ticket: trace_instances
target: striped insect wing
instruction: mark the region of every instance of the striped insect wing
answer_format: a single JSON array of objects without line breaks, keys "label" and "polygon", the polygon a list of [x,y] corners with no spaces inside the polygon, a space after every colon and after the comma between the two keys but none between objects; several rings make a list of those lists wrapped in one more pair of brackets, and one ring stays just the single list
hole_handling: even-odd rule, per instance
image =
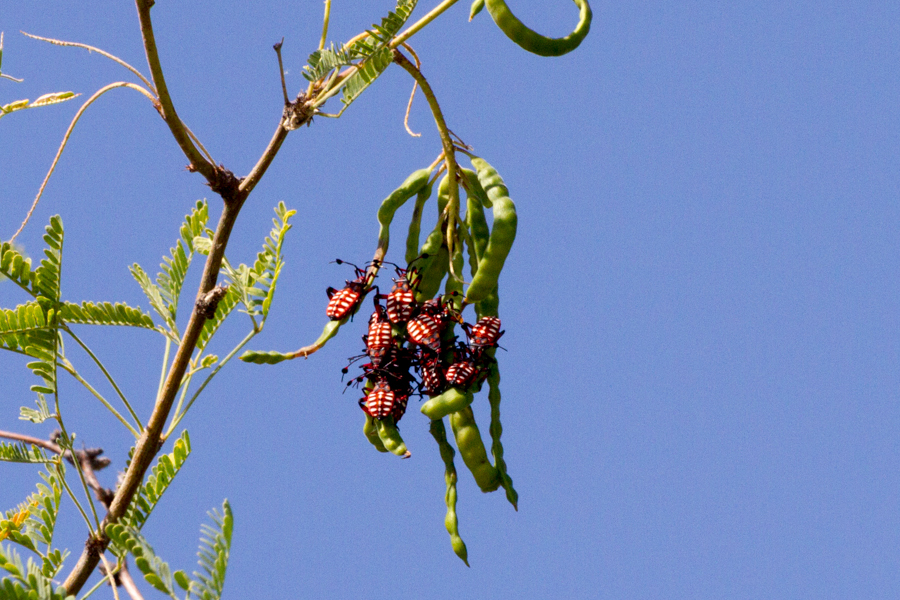
[{"label": "striped insect wing", "polygon": [[427,347],[437,353],[440,349],[440,327],[438,322],[432,316],[427,313],[422,313],[407,324],[407,331],[410,339],[416,344]]},{"label": "striped insect wing", "polygon": [[473,379],[476,371],[474,365],[468,361],[462,361],[454,364],[447,368],[446,378],[449,385],[461,387],[466,387]]},{"label": "striped insect wing", "polygon": [[391,327],[390,323],[386,322],[370,323],[367,338],[367,353],[375,367],[380,366],[381,361],[393,343]]},{"label": "striped insect wing", "polygon": [[501,322],[498,317],[491,316],[482,317],[471,329],[470,342],[471,347],[479,348],[490,347],[496,345],[503,332],[500,331]]},{"label": "striped insect wing", "polygon": [[360,298],[360,291],[356,289],[351,285],[333,293],[326,308],[326,315],[332,320],[339,320],[345,317],[354,307]]},{"label": "striped insect wing", "polygon": [[396,283],[392,291],[387,297],[386,304],[387,317],[391,323],[398,324],[409,321],[415,308],[415,295],[404,278]]},{"label": "striped insect wing", "polygon": [[365,399],[365,411],[374,418],[381,419],[391,414],[395,401],[395,395],[385,380],[379,380],[371,391],[367,395]]}]

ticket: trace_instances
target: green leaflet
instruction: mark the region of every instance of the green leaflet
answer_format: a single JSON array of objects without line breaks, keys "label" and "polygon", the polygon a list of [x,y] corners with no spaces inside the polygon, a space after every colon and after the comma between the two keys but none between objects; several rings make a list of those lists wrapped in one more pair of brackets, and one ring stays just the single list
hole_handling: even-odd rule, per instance
[{"label": "green leaflet", "polygon": [[95,303],[84,300],[80,305],[69,302],[63,302],[60,306],[59,318],[67,323],[98,325],[107,325],[130,326],[156,330],[156,328],[150,315],[139,308],[131,307],[124,303],[117,303],[113,304],[108,302]]},{"label": "green leaflet", "polygon": [[[180,471],[184,463],[191,452],[190,440],[187,430],[175,442],[171,453],[161,455],[152,469],[146,481],[139,489],[127,510],[120,523],[138,530],[142,528],[159,501],[175,477]],[[119,551],[124,550],[120,546]]]}]

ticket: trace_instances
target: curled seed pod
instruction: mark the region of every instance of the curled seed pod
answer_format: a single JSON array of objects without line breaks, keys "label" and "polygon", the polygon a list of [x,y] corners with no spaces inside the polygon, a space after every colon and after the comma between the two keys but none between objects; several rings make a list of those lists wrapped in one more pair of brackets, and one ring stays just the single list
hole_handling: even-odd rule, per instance
[{"label": "curled seed pod", "polygon": [[439,420],[448,415],[450,415],[466,408],[472,403],[474,397],[472,393],[455,387],[451,387],[439,395],[434,397],[427,401],[421,406],[420,411],[432,420]]},{"label": "curled seed pod", "polygon": [[497,285],[499,276],[515,238],[517,226],[517,218],[515,204],[506,194],[508,193],[500,177],[490,165],[481,159],[473,158],[472,163],[476,168],[479,179],[493,203],[494,222],[484,254],[479,262],[477,271],[466,293],[466,303],[473,303],[484,299]]},{"label": "curled seed pod", "polygon": [[410,198],[415,195],[423,188],[427,186],[432,169],[424,168],[413,172],[397,189],[384,199],[378,211],[377,216],[380,226],[379,231],[378,248],[376,252],[376,260],[382,260],[388,249],[390,237],[390,226],[396,210]]},{"label": "curled seed pod", "polygon": [[464,181],[468,198],[473,198],[479,202],[485,208],[492,208],[492,203],[478,179],[477,173],[470,169],[462,169],[462,172],[465,178]]},{"label": "curled seed pod", "polygon": [[454,433],[460,455],[473,476],[480,489],[484,492],[490,492],[496,490],[501,484],[499,472],[488,460],[486,451],[476,423],[472,409],[469,406],[450,415],[450,423]]},{"label": "curled seed pod", "polygon": [[411,454],[408,450],[400,435],[392,416],[387,417],[376,421],[376,425],[379,437],[383,443],[386,449],[402,458],[409,458]]},{"label": "curled seed pod", "polygon": [[433,184],[427,184],[419,190],[413,210],[412,217],[410,222],[406,244],[406,255],[405,257],[407,264],[413,263],[419,255],[419,240],[422,214],[425,204],[432,194]]},{"label": "curled seed pod", "polygon": [[542,56],[561,56],[577,48],[589,31],[592,18],[592,12],[587,0],[574,0],[580,11],[579,21],[575,29],[567,36],[560,38],[551,38],[541,35],[527,27],[512,13],[504,0],[486,0],[486,6],[492,18],[499,28],[514,42],[527,51]]},{"label": "curled seed pod", "polygon": [[385,447],[378,434],[375,420],[367,413],[363,430],[364,433],[369,442],[380,452],[387,453],[388,451]]},{"label": "curled seed pod", "polygon": [[500,477],[500,484],[504,489],[508,500],[517,512],[518,494],[514,488],[512,480],[507,472],[507,467],[503,457],[503,447],[501,442],[502,426],[500,419],[500,405],[501,399],[500,386],[500,376],[498,367],[495,363],[491,368],[488,378],[489,390],[489,400],[491,408],[491,422],[489,430],[492,438],[491,452],[494,459],[494,465]]},{"label": "curled seed pod", "polygon": [[420,270],[421,279],[417,287],[416,298],[418,302],[423,302],[437,294],[441,284],[448,271],[449,265],[449,253],[444,232],[445,219],[443,213],[449,202],[450,190],[449,176],[445,174],[439,185],[437,202],[438,206],[438,219],[435,227],[426,239],[419,254],[426,254],[427,258],[423,259]]},{"label": "curled seed pod", "polygon": [[458,518],[456,513],[457,495],[456,487],[458,478],[454,463],[455,452],[447,440],[446,431],[443,421],[439,419],[431,422],[430,432],[438,444],[441,457],[445,465],[445,480],[447,489],[445,497],[447,508],[445,519],[445,526],[451,538],[451,545],[455,553],[468,566],[466,546],[459,534],[458,527]]}]

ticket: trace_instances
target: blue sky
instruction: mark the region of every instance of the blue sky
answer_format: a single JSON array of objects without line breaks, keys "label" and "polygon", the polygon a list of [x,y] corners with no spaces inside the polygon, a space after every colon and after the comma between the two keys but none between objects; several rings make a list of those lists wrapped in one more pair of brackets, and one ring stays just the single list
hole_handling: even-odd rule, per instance
[{"label": "blue sky", "polygon": [[[443,469],[425,417],[412,407],[400,426],[413,456],[405,462],[375,452],[364,438],[356,394],[341,394],[340,369],[360,350],[361,322],[307,360],[262,367],[235,363],[218,377],[185,421],[195,451],[144,532],[172,567],[193,570],[199,525],[227,496],[237,521],[225,597],[430,598],[896,598],[900,592],[900,391],[898,103],[900,96],[900,6],[886,2],[594,3],[593,31],[575,53],[556,59],[529,56],[502,36],[485,13],[469,24],[463,2],[412,40],[452,130],[500,170],[519,209],[519,234],[501,280],[503,422],[506,458],[521,499],[517,514],[500,494],[482,494],[462,470],[458,511],[472,569],[453,556],[443,525]],[[376,247],[378,204],[412,171],[432,163],[440,144],[421,95],[409,121],[422,138],[409,138],[401,123],[411,85],[408,75],[393,66],[337,121],[322,119],[291,135],[241,215],[228,255],[234,263],[253,260],[279,200],[298,211],[286,244],[286,266],[267,328],[251,347],[287,351],[312,342],[325,322],[325,290],[348,277],[334,258],[364,262]],[[215,199],[186,162],[148,101],[133,92],[116,89],[87,110],[21,242],[36,256],[42,227],[54,213],[66,223],[63,297],[149,305],[127,270],[135,261],[151,272],[176,239],[179,222],[198,198]],[[267,144],[281,111],[281,93],[272,44],[283,37],[289,90],[299,89],[301,68],[321,33],[321,3],[156,2],[153,13],[162,60],[179,113],[220,163],[243,176]],[[0,30],[6,31],[3,69],[25,83],[0,82],[0,103],[67,89],[86,94],[130,74],[99,56],[29,40],[17,31],[97,45],[146,71],[134,7],[126,2],[97,1],[88,5],[3,3]],[[8,116],[0,124],[0,238],[8,239],[31,203],[77,102]],[[151,410],[164,343],[144,331],[88,330],[83,333],[145,415]],[[102,446],[121,469],[130,436],[71,380],[64,380],[66,420],[88,446]],[[16,419],[19,406],[31,403],[31,377],[16,356],[0,360],[0,429],[49,434]],[[577,18],[572,3],[517,0],[512,9],[542,32],[563,36]],[[334,3],[330,40],[345,40],[382,17],[392,3]],[[11,507],[31,491],[36,474],[28,466],[4,465],[0,477],[0,506]],[[60,540],[79,554],[86,530],[69,503]],[[237,318],[217,338],[223,355],[247,330]],[[25,300],[0,283],[0,304],[9,307]],[[474,409],[486,432],[488,403],[479,396]]]}]

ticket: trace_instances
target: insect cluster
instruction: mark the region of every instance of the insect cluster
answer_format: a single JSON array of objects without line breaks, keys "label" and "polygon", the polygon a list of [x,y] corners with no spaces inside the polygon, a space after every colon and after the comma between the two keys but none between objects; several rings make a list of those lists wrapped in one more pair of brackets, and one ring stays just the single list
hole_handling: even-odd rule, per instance
[{"label": "insect cluster", "polygon": [[[485,381],[494,360],[488,350],[494,348],[502,335],[500,318],[493,316],[484,316],[474,325],[464,322],[458,309],[455,295],[441,296],[422,302],[415,300],[421,273],[410,264],[406,269],[396,267],[396,277],[390,294],[374,293],[374,310],[369,318],[367,334],[363,336],[365,350],[363,355],[351,359],[351,363],[366,356],[370,361],[360,366],[364,373],[348,381],[348,386],[366,381],[364,397],[359,400],[360,407],[371,419],[382,420],[391,416],[395,425],[402,418],[410,397],[415,395],[434,397],[453,386],[463,393]],[[356,278],[339,291],[328,289],[330,299],[325,313],[333,320],[342,319],[362,302],[365,291],[361,286],[372,283],[371,271],[356,268]],[[463,344],[455,333],[455,324],[460,325],[468,340]]]},{"label": "insect cluster", "polygon": [[[246,352],[242,360],[271,364],[309,355],[322,347],[356,316],[371,295],[373,306],[364,337],[364,351],[342,370],[346,376],[355,362],[362,360],[360,375],[354,375],[347,385],[363,387],[359,404],[365,414],[364,435],[378,451],[405,457],[411,456],[397,426],[413,396],[424,399],[419,410],[430,419],[430,432],[438,445],[445,469],[447,514],[444,521],[455,553],[467,562],[467,550],[459,534],[456,512],[458,478],[454,460],[457,451],[482,492],[492,492],[502,487],[514,508],[519,500],[504,462],[500,416],[500,366],[494,354],[502,334],[499,313],[499,277],[515,238],[517,225],[516,207],[496,170],[480,157],[471,156],[472,171],[440,157],[431,167],[416,170],[382,202],[377,212],[379,231],[375,257],[361,268],[351,263],[355,275],[340,289],[328,288],[327,323],[317,341],[292,353]],[[385,260],[391,240],[391,226],[397,210],[413,197],[415,201],[406,239],[405,268]],[[484,386],[490,406],[490,455],[475,420],[471,403]],[[420,240],[423,209],[437,187],[437,220],[432,230]],[[381,268],[393,264],[395,275],[390,293],[382,293],[374,283]],[[474,324],[465,322],[463,314],[470,306],[475,312]],[[444,418],[448,419],[457,449],[452,448]],[[491,224],[486,217],[486,209],[492,210]],[[432,172],[442,162],[436,177]],[[434,182],[444,172],[439,185]]]}]

